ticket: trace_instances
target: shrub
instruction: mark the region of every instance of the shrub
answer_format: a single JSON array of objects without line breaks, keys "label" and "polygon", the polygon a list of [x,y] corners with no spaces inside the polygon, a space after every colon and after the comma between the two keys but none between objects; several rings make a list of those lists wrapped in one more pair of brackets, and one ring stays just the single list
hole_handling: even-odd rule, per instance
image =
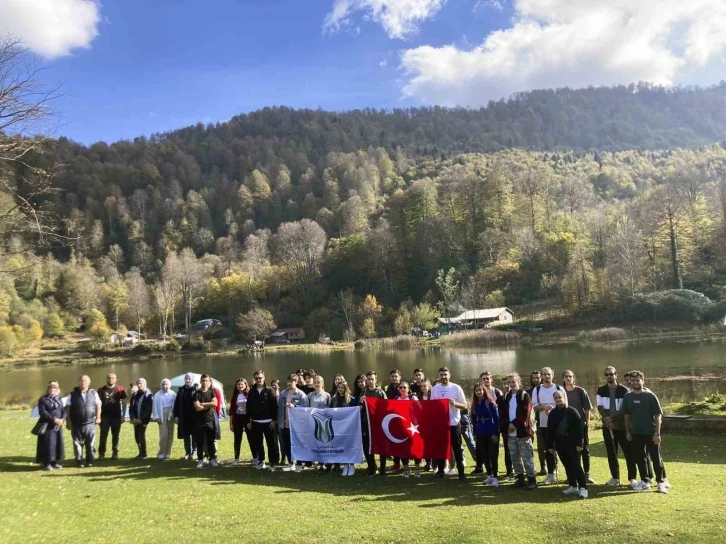
[{"label": "shrub", "polygon": [[580,332],[578,336],[579,339],[590,342],[597,342],[625,340],[630,337],[630,333],[623,328],[615,327],[607,327],[594,330]]},{"label": "shrub", "polygon": [[621,311],[625,319],[636,320],[683,320],[697,322],[707,318],[715,305],[708,297],[695,291],[684,289],[675,289],[643,294],[637,294],[621,306]]},{"label": "shrub", "polygon": [[12,325],[11,328],[15,337],[16,341],[14,350],[23,349],[26,347],[27,338],[25,329],[19,325]]},{"label": "shrub", "polygon": [[44,324],[44,333],[46,337],[51,338],[56,338],[64,336],[65,332],[65,325],[63,321],[60,316],[56,313],[50,313],[46,318]]},{"label": "shrub", "polygon": [[44,333],[43,329],[38,321],[32,318],[29,323],[25,328],[25,335],[27,342],[34,342],[38,341],[42,338]]},{"label": "shrub", "polygon": [[12,328],[8,326],[0,326],[0,355],[9,356],[15,351],[17,342],[16,336]]},{"label": "shrub", "polygon": [[171,339],[167,345],[166,349],[168,350],[166,351],[180,351],[181,349],[181,345],[175,340],[177,339]]}]

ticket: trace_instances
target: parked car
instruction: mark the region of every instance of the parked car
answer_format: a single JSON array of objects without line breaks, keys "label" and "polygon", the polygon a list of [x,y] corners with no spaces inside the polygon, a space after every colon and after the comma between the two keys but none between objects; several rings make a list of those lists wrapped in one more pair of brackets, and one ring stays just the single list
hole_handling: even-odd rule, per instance
[{"label": "parked car", "polygon": [[222,322],[217,319],[204,319],[197,322],[197,330],[202,331],[215,327],[222,327]]}]

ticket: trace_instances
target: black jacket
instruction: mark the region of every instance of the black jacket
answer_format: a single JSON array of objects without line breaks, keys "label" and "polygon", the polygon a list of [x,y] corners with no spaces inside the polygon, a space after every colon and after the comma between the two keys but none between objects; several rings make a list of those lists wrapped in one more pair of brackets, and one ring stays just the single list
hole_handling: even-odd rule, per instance
[{"label": "black jacket", "polygon": [[266,386],[259,392],[257,387],[253,386],[250,391],[247,398],[247,414],[251,420],[268,420],[277,421],[278,417],[277,408],[277,399],[272,389]]},{"label": "black jacket", "polygon": [[550,411],[548,418],[548,429],[555,431],[553,432],[547,432],[546,437],[547,441],[546,445],[547,449],[575,447],[583,445],[584,433],[582,422],[579,412],[574,407],[568,406],[556,407]]},{"label": "black jacket", "polygon": [[130,419],[140,419],[144,425],[148,424],[151,420],[153,408],[153,394],[147,389],[145,390],[139,390],[132,396],[129,408],[129,415]]}]

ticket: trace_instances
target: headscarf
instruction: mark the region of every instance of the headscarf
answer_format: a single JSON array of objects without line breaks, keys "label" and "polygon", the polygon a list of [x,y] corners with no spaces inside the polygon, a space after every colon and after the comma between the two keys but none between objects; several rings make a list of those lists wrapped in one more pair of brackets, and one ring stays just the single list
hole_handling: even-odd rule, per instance
[{"label": "headscarf", "polygon": [[49,381],[46,387],[46,394],[47,396],[51,396],[50,392],[50,388],[54,383],[58,388],[58,392],[53,396],[60,396],[60,392],[59,383],[56,381]]},{"label": "headscarf", "polygon": [[[186,389],[190,389],[194,387],[194,376],[192,373],[188,373],[186,374],[185,375],[185,381],[183,387]],[[186,382],[186,378],[189,378],[191,381],[191,385],[187,385]]]},{"label": "headscarf", "polygon": [[163,387],[164,382],[168,383],[170,388],[171,388],[171,383],[169,379],[165,378],[163,379],[162,379],[160,383],[160,387]]},{"label": "headscarf", "polygon": [[146,390],[148,389],[147,384],[147,383],[146,379],[142,378],[138,378],[137,380],[137,384],[138,382],[142,382],[143,386],[143,389]]}]

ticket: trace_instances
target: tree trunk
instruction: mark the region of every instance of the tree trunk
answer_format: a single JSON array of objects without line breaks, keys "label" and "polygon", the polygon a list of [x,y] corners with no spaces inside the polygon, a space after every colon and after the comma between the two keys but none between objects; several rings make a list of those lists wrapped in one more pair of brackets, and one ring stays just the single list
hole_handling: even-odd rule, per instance
[{"label": "tree trunk", "polygon": [[669,233],[670,239],[673,274],[674,283],[677,289],[683,289],[683,282],[680,269],[678,240],[675,229],[673,213],[669,210],[668,214],[669,224]]}]

